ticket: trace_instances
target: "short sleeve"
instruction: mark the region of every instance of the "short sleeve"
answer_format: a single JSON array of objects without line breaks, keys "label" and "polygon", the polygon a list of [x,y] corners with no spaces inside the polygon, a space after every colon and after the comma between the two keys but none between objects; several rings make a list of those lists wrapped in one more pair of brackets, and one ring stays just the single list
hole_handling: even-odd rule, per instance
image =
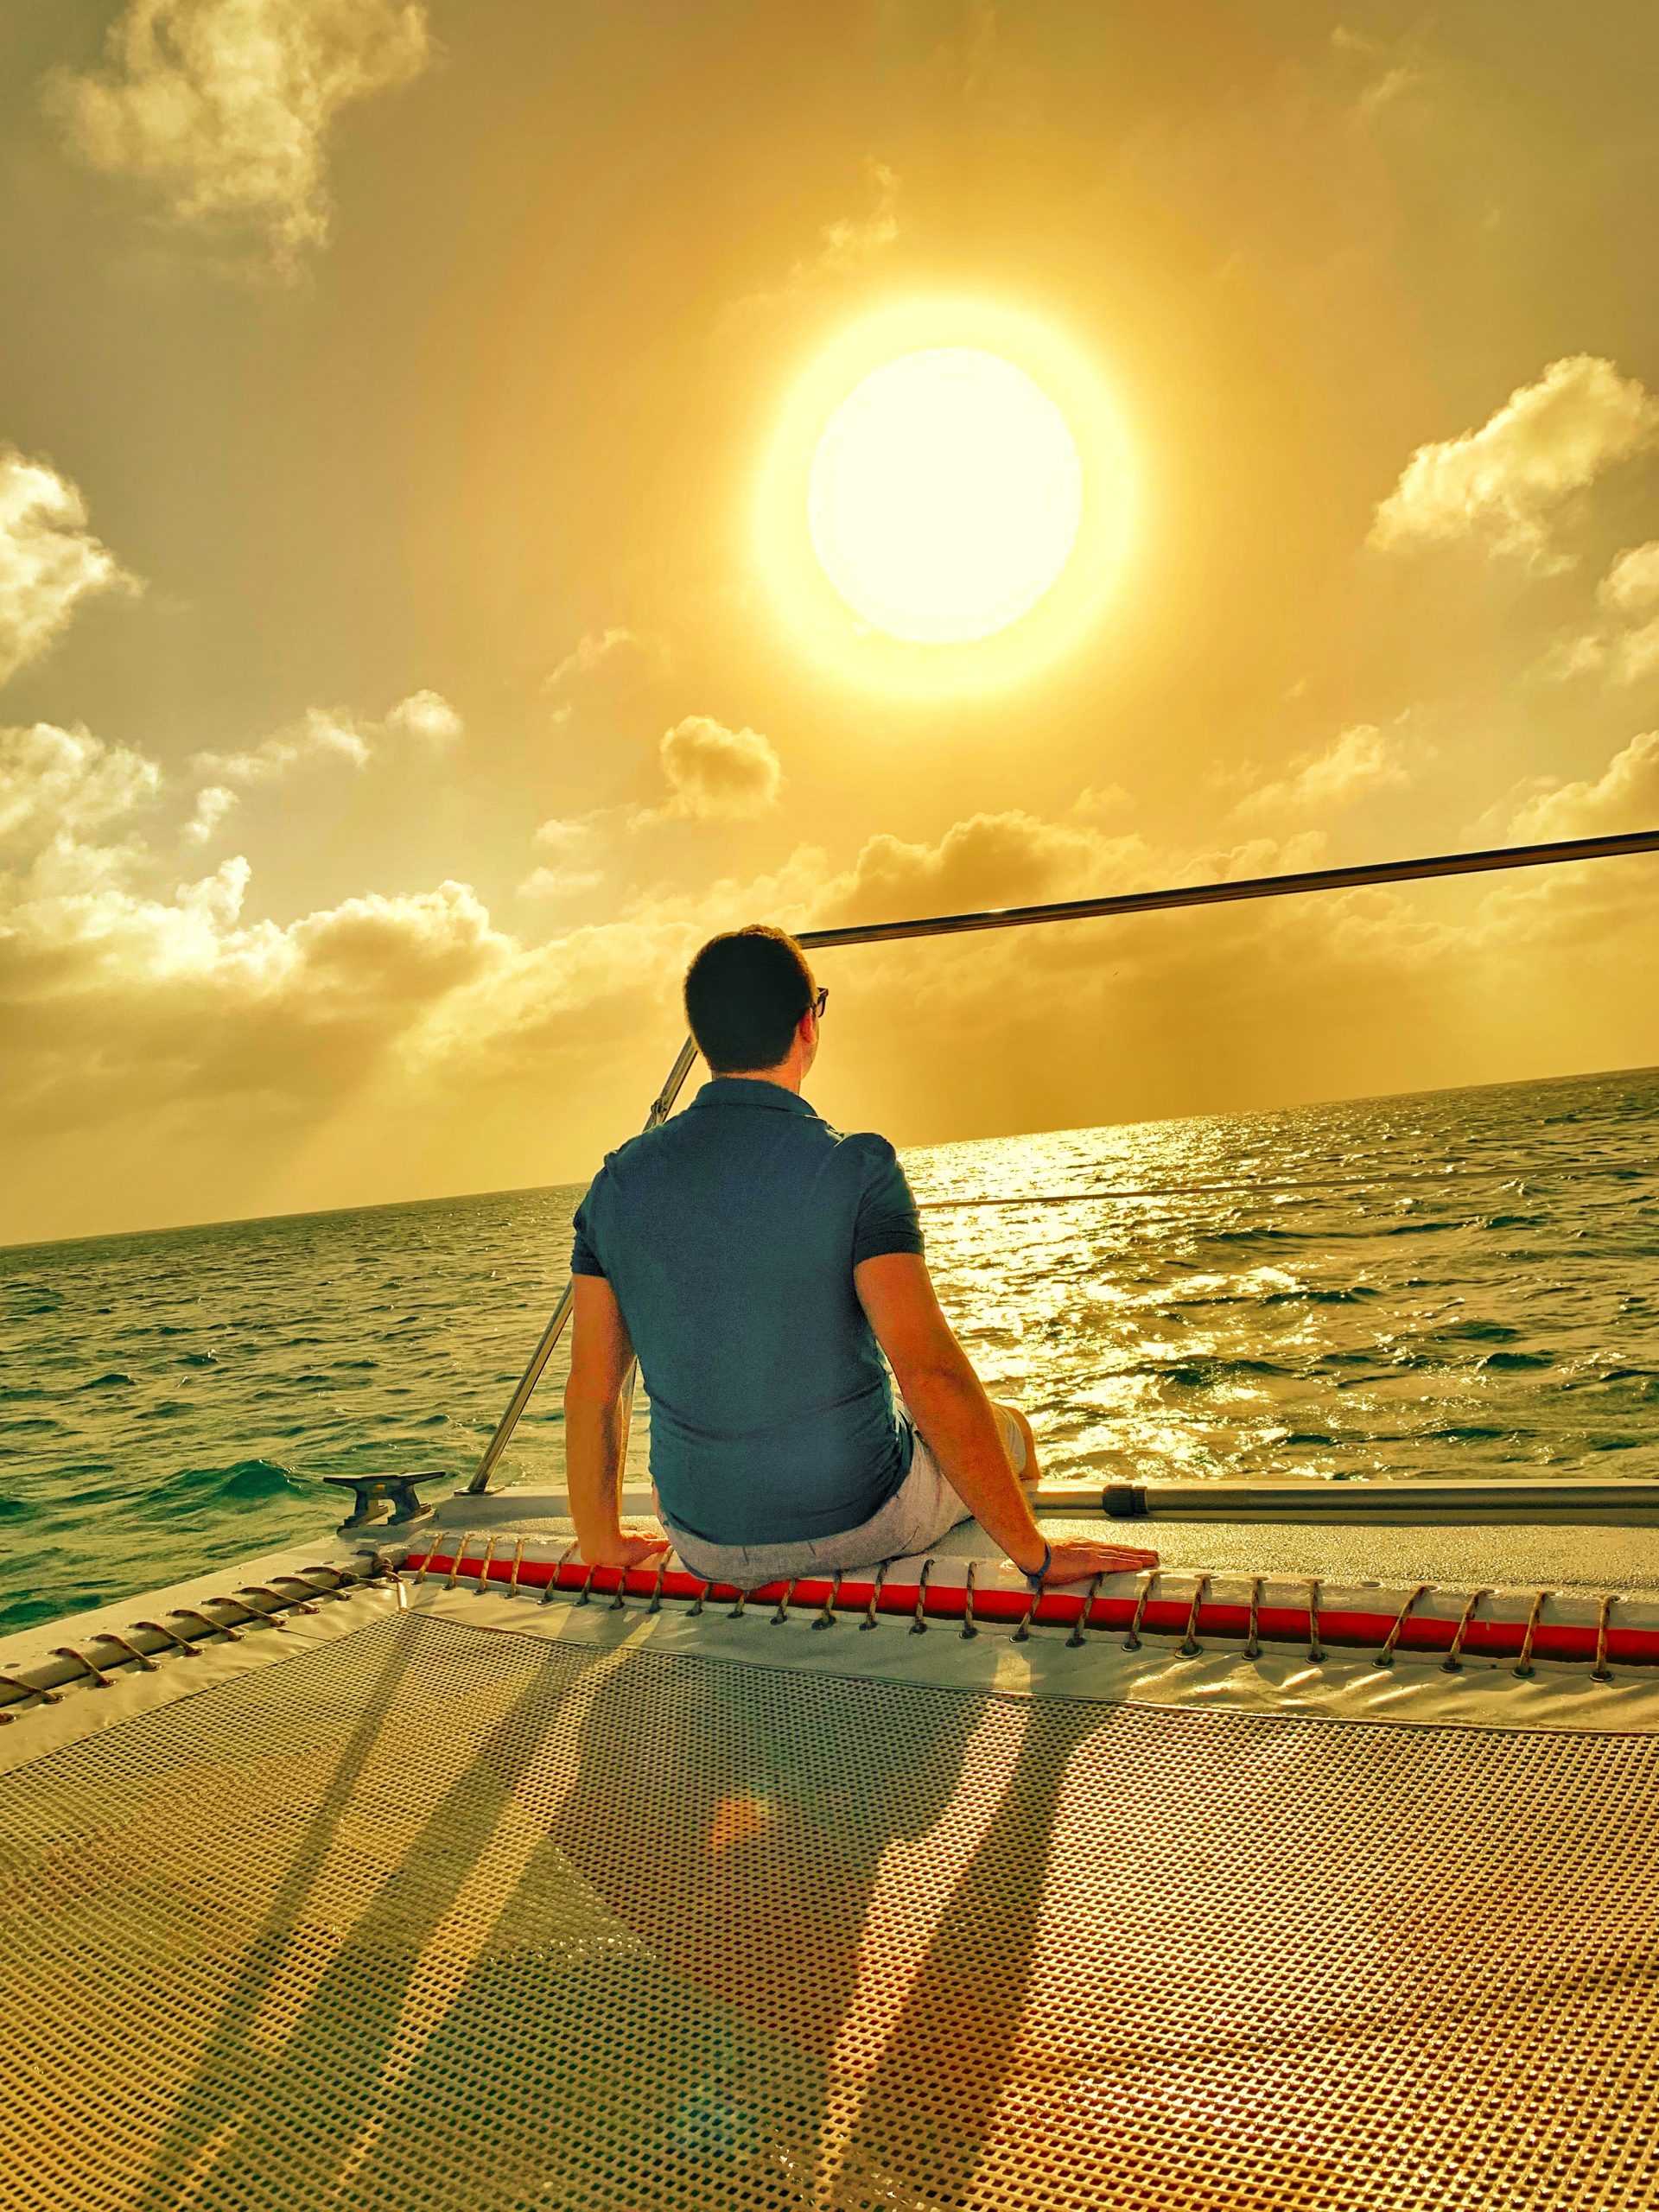
[{"label": "short sleeve", "polygon": [[853,1240],[853,1266],[865,1260],[890,1254],[923,1255],[925,1243],[916,1203],[893,1146],[885,1139],[873,1136],[861,1140],[867,1158]]},{"label": "short sleeve", "polygon": [[596,1249],[595,1200],[601,1191],[604,1172],[602,1168],[578,1207],[574,1218],[570,1271],[572,1274],[606,1277],[607,1273]]}]

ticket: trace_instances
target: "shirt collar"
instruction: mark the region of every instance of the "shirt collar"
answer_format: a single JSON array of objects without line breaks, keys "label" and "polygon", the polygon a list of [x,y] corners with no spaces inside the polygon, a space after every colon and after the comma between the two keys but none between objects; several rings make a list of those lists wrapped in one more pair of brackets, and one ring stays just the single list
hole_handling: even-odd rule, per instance
[{"label": "shirt collar", "polygon": [[702,1084],[691,1103],[693,1108],[715,1107],[740,1107],[782,1111],[818,1118],[814,1109],[798,1093],[765,1079],[726,1076],[714,1077]]}]

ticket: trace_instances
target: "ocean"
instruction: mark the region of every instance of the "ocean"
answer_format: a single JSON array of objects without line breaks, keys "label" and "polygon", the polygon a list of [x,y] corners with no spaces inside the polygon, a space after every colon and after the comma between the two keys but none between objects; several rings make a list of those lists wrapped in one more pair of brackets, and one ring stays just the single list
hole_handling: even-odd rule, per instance
[{"label": "ocean", "polygon": [[[1033,1419],[1047,1475],[1074,1479],[1659,1478],[1659,1070],[939,1146],[906,1154],[944,1302],[993,1394],[1018,1398]],[[135,1595],[219,1561],[327,1532],[343,1510],[325,1475],[373,1470],[470,1471],[563,1285],[576,1185],[0,1250],[0,1630]],[[503,1466],[506,1482],[558,1479],[561,1369],[556,1359]],[[637,1418],[630,1459],[643,1472],[649,1418]]]}]

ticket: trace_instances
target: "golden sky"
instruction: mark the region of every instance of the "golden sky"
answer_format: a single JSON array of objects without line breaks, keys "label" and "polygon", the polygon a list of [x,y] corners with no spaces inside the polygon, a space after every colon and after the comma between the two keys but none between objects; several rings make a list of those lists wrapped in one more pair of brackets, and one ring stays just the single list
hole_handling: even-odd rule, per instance
[{"label": "golden sky", "polygon": [[[9,0],[0,44],[0,1239],[39,1237],[583,1178],[639,1121],[678,1043],[677,975],[712,928],[759,917],[801,926],[1659,823],[1659,138],[1650,121],[1659,18],[1636,5],[1318,5],[675,0],[581,10],[516,0]],[[916,1142],[1659,1060],[1655,866],[1614,861],[1573,871],[823,957],[832,1001],[815,1099],[834,1121]],[[807,605],[804,490],[767,522],[771,470],[803,473],[837,366],[873,331],[906,349],[978,344],[1021,362],[1062,406],[1083,448],[1084,524],[1122,524],[1117,566],[1090,600],[1074,563],[1048,599],[984,646],[901,646]]]}]

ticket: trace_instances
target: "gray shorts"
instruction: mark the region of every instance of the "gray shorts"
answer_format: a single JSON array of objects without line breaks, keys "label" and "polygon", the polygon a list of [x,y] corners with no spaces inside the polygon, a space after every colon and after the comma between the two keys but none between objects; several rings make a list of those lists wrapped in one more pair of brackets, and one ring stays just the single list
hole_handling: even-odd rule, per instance
[{"label": "gray shorts", "polygon": [[[918,1432],[909,1470],[900,1486],[868,1521],[851,1529],[821,1538],[755,1546],[714,1544],[680,1531],[664,1518],[663,1524],[683,1565],[702,1579],[749,1589],[773,1580],[867,1566],[925,1552],[955,1526],[972,1517]],[[1023,1433],[1008,1407],[994,1406],[1015,1474],[1024,1475],[1027,1458]]]}]

